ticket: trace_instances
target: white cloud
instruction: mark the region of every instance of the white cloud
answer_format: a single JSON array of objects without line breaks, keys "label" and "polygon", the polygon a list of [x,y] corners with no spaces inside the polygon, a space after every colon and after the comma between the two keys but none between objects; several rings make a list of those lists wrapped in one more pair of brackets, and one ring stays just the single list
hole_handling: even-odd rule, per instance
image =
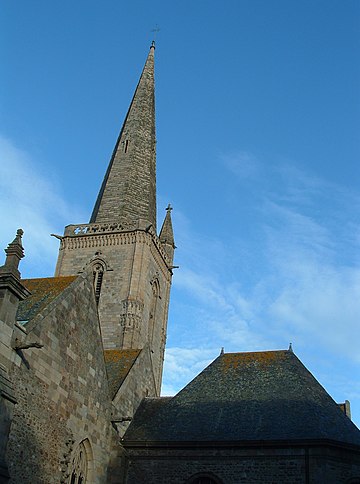
[{"label": "white cloud", "polygon": [[165,355],[164,374],[164,381],[162,389],[162,396],[170,396],[176,394],[179,390],[183,388],[184,384],[190,381],[208,365],[220,353],[216,349],[200,348],[196,347],[192,348],[171,347],[166,349]]},{"label": "white cloud", "polygon": [[[359,226],[353,214],[353,207],[358,207],[360,197],[341,187],[304,173],[296,167],[283,165],[274,167],[271,176],[266,172],[262,199],[253,199],[259,205],[258,218],[252,222],[258,226],[257,239],[247,241],[257,249],[253,268],[247,269],[244,253],[238,250],[236,245],[242,234],[233,230],[222,237],[214,231],[212,237],[198,234],[184,215],[180,216],[187,221],[181,224],[179,246],[183,260],[181,269],[174,276],[174,286],[195,310],[186,312],[186,318],[191,318],[192,336],[201,344],[223,346],[230,351],[283,348],[290,342],[310,347],[315,344],[359,362],[356,340],[360,337],[358,321],[360,314]],[[230,163],[230,156],[225,162],[230,170],[234,171],[234,165],[240,165],[245,157],[241,154]],[[238,178],[238,183],[252,185],[252,180],[244,180],[242,171]],[[256,159],[248,153],[244,161]],[[269,183],[270,178],[280,183]],[[235,182],[235,189],[241,194]]]},{"label": "white cloud", "polygon": [[[315,340],[318,347],[322,345],[332,349],[342,355],[360,363],[360,358],[357,341],[360,337],[359,317],[360,313],[360,269],[325,265],[300,256],[297,261],[293,260],[291,264],[287,269],[287,274],[282,274],[285,269],[283,264],[279,271],[279,279],[282,285],[274,302],[269,308],[270,314],[288,328],[300,336],[303,342],[307,340],[313,344]],[[283,282],[286,277],[286,283]]]},{"label": "white cloud", "polygon": [[0,207],[2,228],[0,242],[3,249],[14,238],[17,228],[21,227],[24,231],[23,243],[25,250],[26,258],[21,262],[20,269],[24,277],[46,275],[52,275],[57,257],[58,241],[50,237],[51,233],[62,233],[64,225],[68,222],[69,213],[74,213],[74,207],[70,208],[63,199],[56,186],[49,181],[50,177],[41,173],[39,168],[27,153],[18,148],[9,140],[0,135],[0,188],[1,192]]},{"label": "white cloud", "polygon": [[231,155],[227,154],[222,154],[220,157],[222,161],[229,170],[239,178],[252,178],[258,175],[261,168],[261,164],[257,158],[252,154],[246,151],[241,151]]}]

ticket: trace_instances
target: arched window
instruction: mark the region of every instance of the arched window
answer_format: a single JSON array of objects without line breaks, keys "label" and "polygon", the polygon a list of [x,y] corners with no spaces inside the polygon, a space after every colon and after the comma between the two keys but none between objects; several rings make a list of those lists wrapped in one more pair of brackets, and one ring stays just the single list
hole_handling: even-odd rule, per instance
[{"label": "arched window", "polygon": [[202,474],[197,474],[191,477],[187,482],[187,484],[221,484],[221,481],[216,476],[211,473],[200,473]]},{"label": "arched window", "polygon": [[83,440],[78,446],[74,455],[72,463],[72,467],[70,477],[70,484],[85,484],[86,482],[88,471],[88,462],[86,449]]},{"label": "arched window", "polygon": [[95,262],[93,266],[93,279],[94,289],[96,302],[97,306],[99,303],[101,288],[103,279],[104,269],[103,265],[99,262]]},{"label": "arched window", "polygon": [[157,304],[158,300],[160,296],[160,286],[159,282],[157,278],[156,278],[151,281],[152,290],[152,298],[150,308],[149,319],[148,336],[148,340],[150,344],[152,343],[154,335],[154,330],[156,318]]}]

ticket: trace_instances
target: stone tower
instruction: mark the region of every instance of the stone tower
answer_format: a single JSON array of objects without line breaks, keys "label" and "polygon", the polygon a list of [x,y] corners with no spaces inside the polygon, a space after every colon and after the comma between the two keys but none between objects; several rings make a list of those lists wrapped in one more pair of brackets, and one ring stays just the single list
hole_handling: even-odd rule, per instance
[{"label": "stone tower", "polygon": [[124,350],[149,348],[154,382],[153,396],[159,395],[160,390],[167,325],[168,308],[173,265],[174,241],[169,206],[159,237],[156,231],[156,149],[155,126],[154,63],[155,47],[153,43],[112,155],[89,224],[67,225],[61,242],[55,276],[75,275],[84,271],[92,271],[94,280],[94,295],[97,302],[104,350]]}]

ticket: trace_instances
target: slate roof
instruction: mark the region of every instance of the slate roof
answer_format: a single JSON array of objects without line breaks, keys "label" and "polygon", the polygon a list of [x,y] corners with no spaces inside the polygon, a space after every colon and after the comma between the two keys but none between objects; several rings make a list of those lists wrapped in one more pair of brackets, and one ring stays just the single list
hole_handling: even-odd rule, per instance
[{"label": "slate roof", "polygon": [[33,279],[22,279],[21,282],[31,293],[31,295],[19,304],[19,306],[16,319],[20,322],[26,322],[32,319],[47,306],[61,293],[78,277],[76,276],[64,276],[62,277],[41,278]]},{"label": "slate roof", "polygon": [[353,444],[360,445],[360,432],[295,355],[292,351],[269,351],[248,353],[226,353],[220,356],[174,397],[160,404],[148,399],[144,400],[124,436],[124,444],[136,441],[174,441],[276,441],[328,439]]},{"label": "slate roof", "polygon": [[140,349],[124,349],[122,350],[105,350],[104,355],[106,368],[109,385],[109,389],[111,398],[113,399],[135,362],[141,351]]}]

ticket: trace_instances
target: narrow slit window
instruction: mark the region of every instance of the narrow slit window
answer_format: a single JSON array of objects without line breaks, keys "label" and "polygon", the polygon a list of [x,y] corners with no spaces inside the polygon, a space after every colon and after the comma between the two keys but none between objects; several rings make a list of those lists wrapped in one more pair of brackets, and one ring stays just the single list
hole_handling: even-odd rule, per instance
[{"label": "narrow slit window", "polygon": [[96,264],[94,267],[93,271],[94,279],[94,288],[96,304],[98,305],[99,303],[100,296],[102,283],[103,279],[103,272],[104,274],[103,268],[100,264]]},{"label": "narrow slit window", "polygon": [[148,335],[150,344],[154,343],[153,342],[155,325],[157,317],[156,318],[157,308],[157,301],[159,297],[160,293],[160,288],[158,280],[156,279],[151,283],[152,285],[152,299],[150,308],[149,321]]}]

